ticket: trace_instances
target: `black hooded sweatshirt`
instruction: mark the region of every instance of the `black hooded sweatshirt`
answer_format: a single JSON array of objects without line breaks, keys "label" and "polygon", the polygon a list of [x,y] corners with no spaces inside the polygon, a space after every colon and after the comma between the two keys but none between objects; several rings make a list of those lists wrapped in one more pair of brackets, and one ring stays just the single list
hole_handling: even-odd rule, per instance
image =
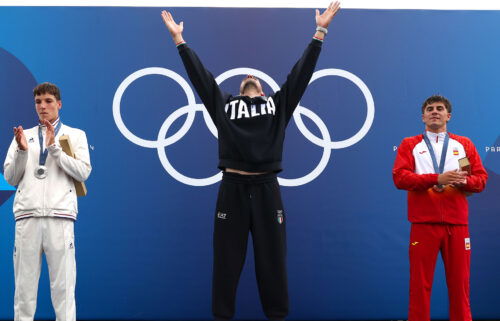
[{"label": "black hooded sweatshirt", "polygon": [[286,81],[277,92],[268,97],[262,97],[234,96],[221,90],[213,76],[203,65],[195,52],[184,43],[178,46],[178,50],[189,77],[218,130],[219,160],[218,167],[222,170],[229,168],[250,172],[280,172],[282,168],[281,163],[285,129],[311,78],[321,50],[322,42],[318,40],[313,39],[287,77]]}]

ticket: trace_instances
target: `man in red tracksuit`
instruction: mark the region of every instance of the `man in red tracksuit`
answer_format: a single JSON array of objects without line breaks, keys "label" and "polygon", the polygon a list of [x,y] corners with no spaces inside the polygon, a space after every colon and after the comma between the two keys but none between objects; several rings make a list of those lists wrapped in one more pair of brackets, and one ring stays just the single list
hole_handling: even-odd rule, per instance
[{"label": "man in red tracksuit", "polygon": [[[422,119],[426,128],[424,133],[416,136],[405,138],[399,146],[393,170],[393,177],[396,188],[408,190],[408,219],[412,223],[411,228],[409,251],[410,265],[410,280],[409,321],[430,321],[430,301],[434,270],[438,252],[441,252],[445,268],[449,299],[449,321],[472,320],[469,296],[470,254],[471,246],[468,228],[468,209],[467,194],[481,192],[485,187],[487,175],[477,151],[470,139],[447,132],[447,123],[451,117],[451,103],[443,96],[431,96],[422,104]],[[459,167],[459,159],[467,157],[470,163],[470,172]]]}]

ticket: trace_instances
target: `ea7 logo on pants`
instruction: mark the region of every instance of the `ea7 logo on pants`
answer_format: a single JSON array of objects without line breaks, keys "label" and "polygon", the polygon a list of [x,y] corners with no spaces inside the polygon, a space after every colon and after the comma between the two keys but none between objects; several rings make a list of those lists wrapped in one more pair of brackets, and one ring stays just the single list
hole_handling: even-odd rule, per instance
[{"label": "ea7 logo on pants", "polygon": [[224,220],[228,218],[226,213],[218,212],[217,213],[217,218],[222,219]]}]

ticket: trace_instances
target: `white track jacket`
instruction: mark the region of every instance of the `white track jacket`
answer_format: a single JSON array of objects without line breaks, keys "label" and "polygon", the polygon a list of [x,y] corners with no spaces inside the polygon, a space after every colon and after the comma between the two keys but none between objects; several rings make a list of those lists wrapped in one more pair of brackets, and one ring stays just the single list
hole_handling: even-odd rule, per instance
[{"label": "white track jacket", "polygon": [[[48,171],[46,179],[37,179],[34,174],[36,169],[39,165],[40,149],[38,126],[24,131],[25,136],[28,143],[28,151],[18,150],[18,145],[14,138],[9,148],[4,165],[4,175],[7,182],[12,185],[17,187],[13,208],[14,215],[16,220],[28,217],[63,217],[77,220],[77,198],[73,178],[82,182],[86,180],[91,171],[90,159],[87,140],[85,132],[62,124],[60,129],[55,139],[55,144],[48,147],[49,153],[45,165]],[[61,135],[69,135],[75,153],[76,159],[65,154],[58,143]],[[41,126],[43,137],[43,145],[45,149],[45,126]]]}]

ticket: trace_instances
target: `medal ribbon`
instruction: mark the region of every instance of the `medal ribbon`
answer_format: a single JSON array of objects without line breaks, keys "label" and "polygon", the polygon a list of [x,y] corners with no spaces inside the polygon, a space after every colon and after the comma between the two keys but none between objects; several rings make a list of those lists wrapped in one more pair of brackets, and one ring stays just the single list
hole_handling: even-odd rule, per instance
[{"label": "medal ribbon", "polygon": [[[45,165],[48,154],[48,149],[44,148],[43,143],[42,126],[40,125],[38,129],[40,147],[39,166],[43,166]],[[54,137],[56,137],[62,124],[60,120],[59,120],[55,128]]]},{"label": "medal ribbon", "polygon": [[429,150],[433,164],[434,170],[436,174],[442,174],[444,170],[444,166],[448,147],[449,137],[447,133],[445,133],[444,143],[442,149],[440,163],[438,167],[436,156],[434,150],[426,133],[424,133],[423,136],[425,142]]}]

